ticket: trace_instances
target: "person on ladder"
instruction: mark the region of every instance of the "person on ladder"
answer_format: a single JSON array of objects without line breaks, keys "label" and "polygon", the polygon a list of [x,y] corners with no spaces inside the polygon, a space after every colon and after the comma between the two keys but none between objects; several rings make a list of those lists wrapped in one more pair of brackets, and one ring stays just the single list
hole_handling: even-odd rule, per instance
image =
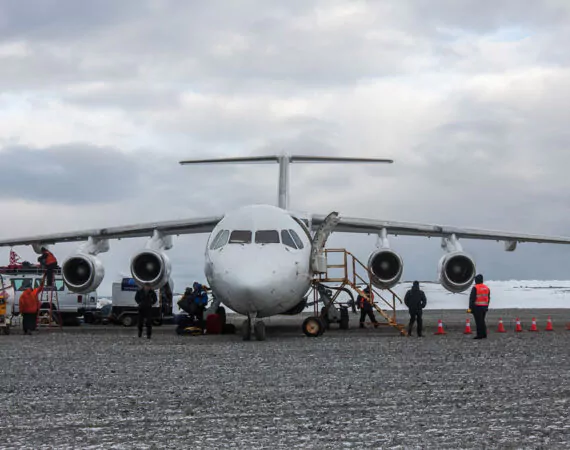
[{"label": "person on ladder", "polygon": [[40,309],[40,303],[39,296],[43,289],[46,276],[44,275],[39,286],[35,290],[30,287],[23,291],[19,300],[19,310],[22,315],[22,324],[24,335],[31,335],[36,329],[37,316]]},{"label": "person on ladder", "polygon": [[374,295],[370,293],[370,290],[367,286],[363,291],[366,295],[366,296],[370,296],[370,302],[367,297],[360,295],[357,297],[357,302],[361,310],[360,321],[360,328],[365,328],[364,323],[367,315],[376,328],[379,324],[376,320],[373,310],[373,307],[371,301],[373,301]]},{"label": "person on ladder", "polygon": [[38,262],[40,263],[41,267],[45,269],[46,287],[52,287],[54,282],[54,270],[58,268],[58,263],[56,257],[45,247],[41,247],[41,254],[38,258]]},{"label": "person on ladder", "polygon": [[138,306],[138,334],[139,338],[142,337],[143,327],[143,323],[146,327],[146,333],[147,339],[151,339],[152,329],[152,307],[157,304],[158,301],[157,296],[150,283],[145,283],[143,287],[138,290],[135,296],[135,300]]}]

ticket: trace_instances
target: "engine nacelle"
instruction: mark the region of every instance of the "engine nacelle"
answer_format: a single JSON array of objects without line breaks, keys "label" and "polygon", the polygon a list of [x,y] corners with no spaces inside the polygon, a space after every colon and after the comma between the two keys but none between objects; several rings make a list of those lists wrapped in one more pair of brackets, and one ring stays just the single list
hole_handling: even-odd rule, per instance
[{"label": "engine nacelle", "polygon": [[103,280],[105,272],[104,267],[100,260],[96,257],[92,255],[81,253],[76,253],[65,260],[62,265],[62,276],[65,283],[71,291],[79,293],[86,293],[91,292],[97,289]]},{"label": "engine nacelle", "polygon": [[132,257],[131,262],[131,274],[137,284],[142,285],[146,283],[150,283],[153,289],[160,289],[169,281],[171,272],[171,264],[169,258],[162,252],[150,249],[145,249]]},{"label": "engine nacelle", "polygon": [[442,286],[449,291],[455,293],[459,293],[464,291],[469,288],[472,284],[476,274],[476,269],[474,260],[468,255],[462,252],[454,252],[444,255],[440,260],[438,269],[439,275],[439,280]]},{"label": "engine nacelle", "polygon": [[403,262],[401,257],[393,251],[388,249],[381,249],[371,254],[369,258],[368,264],[371,274],[371,280],[373,285],[381,289],[387,289],[396,285],[399,281],[403,272]]}]

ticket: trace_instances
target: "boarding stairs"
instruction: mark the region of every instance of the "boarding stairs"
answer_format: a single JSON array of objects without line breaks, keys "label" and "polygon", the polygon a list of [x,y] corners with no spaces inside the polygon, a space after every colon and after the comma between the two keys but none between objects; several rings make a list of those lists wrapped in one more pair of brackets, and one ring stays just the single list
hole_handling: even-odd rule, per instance
[{"label": "boarding stairs", "polygon": [[37,318],[37,324],[38,328],[45,328],[49,330],[62,330],[62,325],[63,323],[58,298],[58,290],[55,281],[53,286],[44,286],[44,287],[40,294],[40,307]]},{"label": "boarding stairs", "polygon": [[[334,303],[344,288],[349,287],[368,300],[381,317],[385,319],[387,325],[397,329],[401,335],[407,336],[407,331],[404,325],[398,323],[396,319],[396,302],[403,303],[401,298],[391,289],[377,290],[372,283],[369,268],[346,249],[322,249],[325,263],[321,266],[320,270],[315,272],[313,280],[314,293],[319,292],[319,287],[325,283],[336,284],[335,291],[331,298],[330,306]],[[363,290],[367,287],[373,295],[369,295]],[[335,264],[329,263],[334,259]],[[391,301],[386,298],[391,296]]]}]

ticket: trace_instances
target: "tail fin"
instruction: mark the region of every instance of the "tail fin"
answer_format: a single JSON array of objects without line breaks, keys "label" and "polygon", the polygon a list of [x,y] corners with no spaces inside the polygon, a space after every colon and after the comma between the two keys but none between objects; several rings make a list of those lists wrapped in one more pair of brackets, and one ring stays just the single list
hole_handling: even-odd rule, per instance
[{"label": "tail fin", "polygon": [[271,155],[269,156],[235,157],[226,158],[191,160],[180,161],[180,165],[213,164],[236,163],[258,163],[275,162],[279,163],[279,183],[278,206],[286,211],[289,207],[289,163],[386,163],[390,164],[394,161],[390,159],[362,158],[344,157],[331,157],[292,155],[294,156],[284,155]]}]

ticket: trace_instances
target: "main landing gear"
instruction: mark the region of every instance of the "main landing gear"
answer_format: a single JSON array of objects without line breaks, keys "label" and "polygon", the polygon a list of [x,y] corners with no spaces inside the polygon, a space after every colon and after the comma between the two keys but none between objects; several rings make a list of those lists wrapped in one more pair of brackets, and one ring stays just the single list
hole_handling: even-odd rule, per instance
[{"label": "main landing gear", "polygon": [[265,325],[263,321],[256,319],[252,320],[251,316],[247,316],[249,317],[243,322],[242,327],[242,336],[244,341],[248,341],[251,340],[252,336],[255,336],[256,340],[260,341],[264,341],[266,336],[265,329]]}]

